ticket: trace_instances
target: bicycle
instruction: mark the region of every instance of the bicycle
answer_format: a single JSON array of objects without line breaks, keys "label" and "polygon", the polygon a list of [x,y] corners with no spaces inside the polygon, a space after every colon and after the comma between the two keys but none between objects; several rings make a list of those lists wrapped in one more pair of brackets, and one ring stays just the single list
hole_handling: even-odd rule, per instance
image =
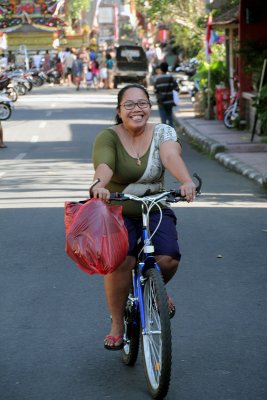
[{"label": "bicycle", "polygon": [[[171,190],[154,195],[142,197],[138,197],[133,195],[120,193],[111,193],[110,200],[118,200],[123,201],[132,200],[137,201],[142,203],[142,217],[143,223],[142,236],[138,245],[139,250],[136,265],[132,272],[132,286],[129,293],[124,313],[124,345],[122,351],[122,361],[128,366],[133,366],[138,358],[140,336],[146,378],[149,391],[153,399],[161,399],[166,396],[169,388],[171,376],[172,352],[172,346],[171,327],[169,315],[167,295],[160,269],[153,255],[154,249],[152,239],[161,221],[162,215],[154,232],[150,235],[149,226],[149,215],[152,209],[154,210],[155,206],[161,211],[159,204],[163,199],[168,203],[186,200],[179,191]],[[194,176],[198,182],[195,195],[200,196],[202,181],[196,173]]]},{"label": "bicycle", "polygon": [[224,125],[229,129],[233,128],[235,126],[235,122],[239,117],[239,104],[238,95],[237,92],[234,96],[230,105],[226,110],[224,113]]}]

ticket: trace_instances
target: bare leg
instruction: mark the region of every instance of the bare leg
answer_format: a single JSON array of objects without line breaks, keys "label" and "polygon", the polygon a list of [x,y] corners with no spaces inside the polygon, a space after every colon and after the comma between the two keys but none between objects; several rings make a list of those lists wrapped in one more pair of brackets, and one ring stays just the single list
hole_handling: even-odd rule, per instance
[{"label": "bare leg", "polygon": [[1,122],[0,123],[0,148],[4,148],[8,147],[4,144],[3,139],[3,130]]},{"label": "bare leg", "polygon": [[170,256],[166,256],[162,255],[164,256],[157,256],[155,257],[158,264],[161,270],[163,277],[165,283],[169,282],[175,274],[178,268],[179,262],[178,260],[173,258]]},{"label": "bare leg", "polygon": [[[169,256],[157,256],[155,257],[157,261],[157,262],[160,267],[163,277],[165,284],[170,281],[175,274],[178,268],[179,262],[178,260],[173,258]],[[167,295],[168,301],[168,305],[169,315],[171,319],[175,314],[175,307],[174,303],[172,299],[169,295]]]},{"label": "bare leg", "polygon": [[[135,257],[128,256],[122,264],[111,274],[106,275],[104,278],[104,283],[107,302],[108,307],[111,315],[112,315],[112,324],[111,329],[109,335],[115,337],[123,335],[124,328],[123,323],[123,319],[124,309],[131,283],[131,271],[135,264]],[[104,343],[110,346],[112,345],[112,341],[106,338]]]}]

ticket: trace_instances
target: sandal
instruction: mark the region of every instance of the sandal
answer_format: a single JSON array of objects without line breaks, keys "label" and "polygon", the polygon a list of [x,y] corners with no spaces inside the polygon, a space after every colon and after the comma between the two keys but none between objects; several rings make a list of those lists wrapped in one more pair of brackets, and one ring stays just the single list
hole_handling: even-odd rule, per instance
[{"label": "sandal", "polygon": [[[104,344],[105,349],[113,351],[122,350],[122,349],[124,346],[123,337],[122,335],[117,337],[111,336],[112,335],[108,335],[105,337]],[[110,345],[106,344],[106,340],[110,340],[112,341],[112,345]],[[119,343],[119,344],[116,343],[120,342]]]},{"label": "sandal", "polygon": [[167,295],[168,307],[169,313],[169,317],[171,320],[174,316],[176,311],[176,309],[175,305],[173,301],[169,295]]}]

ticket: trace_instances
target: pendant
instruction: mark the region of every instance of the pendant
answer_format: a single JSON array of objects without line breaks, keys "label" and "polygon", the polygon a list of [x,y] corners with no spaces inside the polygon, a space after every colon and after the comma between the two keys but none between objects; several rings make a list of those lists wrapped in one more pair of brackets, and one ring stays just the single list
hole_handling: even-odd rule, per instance
[{"label": "pendant", "polygon": [[136,160],[136,164],[139,166],[141,166],[141,160],[139,158]]}]

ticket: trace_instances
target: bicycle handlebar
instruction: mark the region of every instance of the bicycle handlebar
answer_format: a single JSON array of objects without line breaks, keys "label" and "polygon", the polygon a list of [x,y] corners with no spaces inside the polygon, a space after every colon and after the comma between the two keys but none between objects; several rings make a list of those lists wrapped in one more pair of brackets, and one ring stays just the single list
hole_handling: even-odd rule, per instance
[{"label": "bicycle handlebar", "polygon": [[[172,189],[172,190],[162,192],[158,194],[149,196],[145,196],[141,198],[142,200],[149,199],[159,200],[165,197],[167,202],[171,202],[186,201],[186,197],[181,195],[181,191]],[[110,200],[116,200],[125,201],[133,199],[133,200],[137,200],[137,196],[132,196],[127,194],[121,193],[110,193]],[[197,181],[196,194],[197,197],[201,194],[202,180],[199,176],[198,174],[194,173],[193,176]],[[91,185],[90,190],[91,191],[94,186],[101,181],[98,179]]]}]

